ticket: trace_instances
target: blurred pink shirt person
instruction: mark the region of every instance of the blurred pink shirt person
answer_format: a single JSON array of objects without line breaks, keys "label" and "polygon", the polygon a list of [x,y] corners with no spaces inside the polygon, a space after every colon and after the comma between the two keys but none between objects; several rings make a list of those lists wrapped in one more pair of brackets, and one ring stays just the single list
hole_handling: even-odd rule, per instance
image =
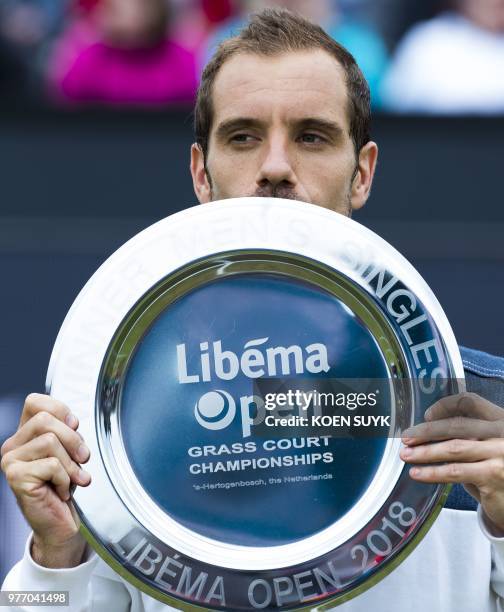
[{"label": "blurred pink shirt person", "polygon": [[51,94],[60,100],[118,105],[160,106],[172,103],[193,102],[198,84],[195,55],[166,35],[169,20],[164,0],[83,0],[84,14],[69,26],[55,46],[49,61],[48,70]]}]

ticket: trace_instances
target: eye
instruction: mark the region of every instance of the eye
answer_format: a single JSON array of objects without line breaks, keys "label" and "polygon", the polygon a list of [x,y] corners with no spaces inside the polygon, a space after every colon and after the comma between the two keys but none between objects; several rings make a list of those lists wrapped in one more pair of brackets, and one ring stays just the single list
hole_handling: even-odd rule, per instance
[{"label": "eye", "polygon": [[257,139],[255,139],[252,135],[244,133],[234,134],[230,139],[230,142],[236,144],[246,144],[252,142]]},{"label": "eye", "polygon": [[312,133],[305,133],[300,136],[300,140],[305,143],[308,144],[318,144],[325,143],[326,139],[319,135]]}]

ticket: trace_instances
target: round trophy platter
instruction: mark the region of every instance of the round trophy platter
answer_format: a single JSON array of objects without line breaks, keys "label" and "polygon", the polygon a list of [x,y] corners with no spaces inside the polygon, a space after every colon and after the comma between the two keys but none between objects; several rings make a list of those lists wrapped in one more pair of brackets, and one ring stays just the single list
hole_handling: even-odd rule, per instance
[{"label": "round trophy platter", "polygon": [[425,410],[443,396],[460,391],[464,373],[456,341],[439,303],[418,273],[394,248],[369,230],[342,215],[305,203],[269,198],[241,198],[197,206],[167,218],[138,234],[108,259],[85,286],[66,317],[54,347],[47,378],[47,392],[67,404],[80,420],[80,431],[90,449],[91,486],[75,490],[73,497],[83,532],[92,547],[119,575],[150,595],[180,610],[324,610],[355,597],[392,571],[426,534],[446,499],[449,487],[413,482],[399,456],[402,431],[422,421]]}]

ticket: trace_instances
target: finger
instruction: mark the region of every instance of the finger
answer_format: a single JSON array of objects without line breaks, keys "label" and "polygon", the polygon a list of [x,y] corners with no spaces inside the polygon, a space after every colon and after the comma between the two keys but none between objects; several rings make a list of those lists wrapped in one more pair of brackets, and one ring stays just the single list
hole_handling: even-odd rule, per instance
[{"label": "finger", "polygon": [[16,496],[28,496],[35,497],[40,490],[40,485],[48,482],[52,483],[57,494],[64,501],[70,501],[70,477],[58,459],[54,457],[50,457],[29,462],[14,462],[7,467],[6,474],[9,484]]},{"label": "finger", "polygon": [[416,445],[423,444],[427,442],[454,439],[468,439],[485,440],[503,437],[504,427],[504,421],[488,421],[463,417],[460,416],[451,418],[421,423],[403,432],[402,437],[403,442],[408,445]]},{"label": "finger", "polygon": [[2,455],[19,447],[37,437],[49,432],[53,432],[59,439],[61,443],[71,457],[78,463],[85,463],[89,458],[89,450],[78,433],[73,430],[51,414],[44,412],[39,412],[28,421],[10,438],[5,442],[2,448]]},{"label": "finger", "polygon": [[416,466],[410,469],[409,474],[415,480],[420,482],[441,484],[444,483],[466,483],[474,485],[478,487],[483,485],[488,486],[489,480],[495,472],[495,462],[491,460],[474,463],[454,463],[432,466]]},{"label": "finger", "polygon": [[448,396],[439,400],[428,409],[425,414],[425,419],[429,421],[449,418],[459,416],[484,420],[493,421],[504,419],[504,409],[498,406],[476,394],[467,392],[460,394]]},{"label": "finger", "polygon": [[20,461],[27,462],[50,457],[56,457],[60,462],[68,474],[72,481],[83,486],[89,484],[91,478],[89,474],[80,468],[78,464],[73,461],[54,432],[47,432],[6,454],[2,463],[4,471],[11,461]]},{"label": "finger", "polygon": [[20,428],[29,420],[39,412],[46,412],[53,415],[73,429],[78,428],[78,419],[73,415],[68,407],[63,403],[47,395],[32,393],[26,397],[20,421]]},{"label": "finger", "polygon": [[466,483],[464,487],[470,495],[478,501],[478,503],[481,503],[481,496],[478,488],[474,485]]},{"label": "finger", "polygon": [[401,459],[406,462],[424,464],[446,462],[473,462],[480,461],[500,456],[504,456],[504,440],[496,439],[484,441],[477,441],[458,439],[452,439],[446,441],[403,448],[400,452]]}]

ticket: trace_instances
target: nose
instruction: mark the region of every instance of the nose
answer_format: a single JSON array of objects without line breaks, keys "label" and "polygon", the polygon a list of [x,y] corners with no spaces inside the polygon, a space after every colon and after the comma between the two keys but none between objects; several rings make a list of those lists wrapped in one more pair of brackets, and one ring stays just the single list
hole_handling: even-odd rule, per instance
[{"label": "nose", "polygon": [[256,181],[258,187],[261,191],[266,192],[271,191],[272,193],[279,187],[288,190],[294,189],[296,185],[296,177],[289,154],[286,143],[280,140],[270,143],[267,153],[262,163],[257,176]]}]

